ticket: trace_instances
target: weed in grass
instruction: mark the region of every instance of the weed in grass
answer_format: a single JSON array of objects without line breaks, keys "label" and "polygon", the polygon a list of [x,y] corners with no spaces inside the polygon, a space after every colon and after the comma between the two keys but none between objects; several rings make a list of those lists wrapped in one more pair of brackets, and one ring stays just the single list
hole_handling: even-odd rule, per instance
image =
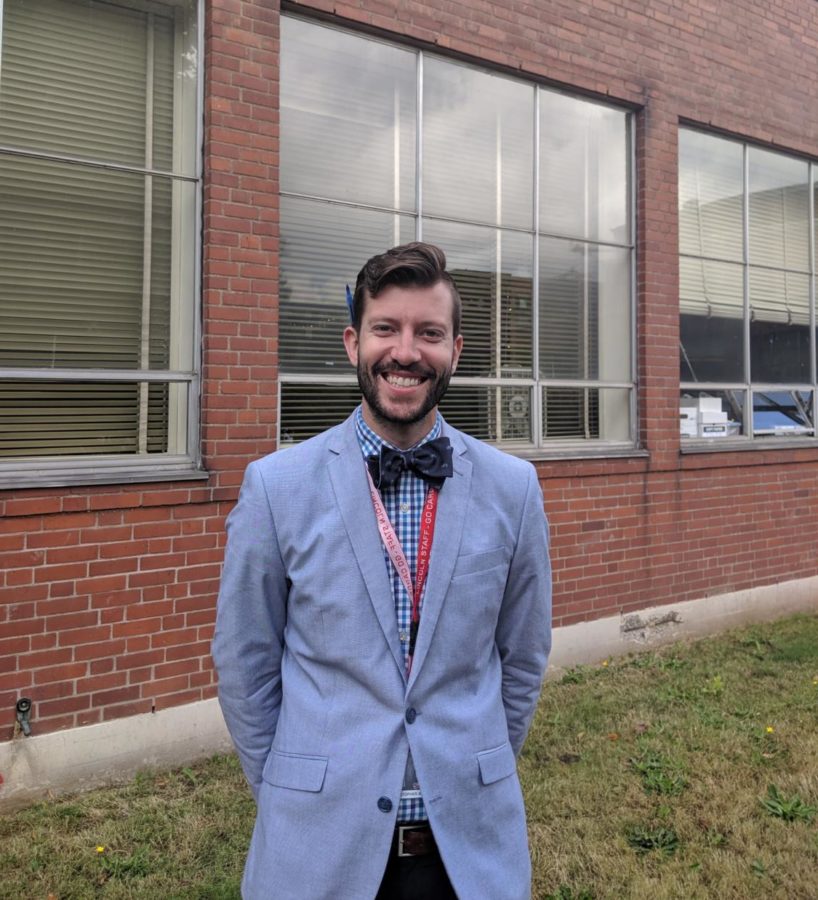
[{"label": "weed in grass", "polygon": [[710,679],[701,689],[701,693],[706,696],[719,697],[724,693],[725,686],[723,677],[719,674],[717,674]]},{"label": "weed in grass", "polygon": [[641,825],[633,825],[626,829],[625,837],[628,843],[637,853],[648,853],[652,851],[658,851],[667,856],[674,854],[680,847],[678,835],[673,828],[659,827],[652,827]]},{"label": "weed in grass", "polygon": [[99,856],[102,870],[108,878],[121,879],[140,878],[149,874],[151,870],[149,855],[147,847],[139,847],[133,853],[128,854],[106,851]]},{"label": "weed in grass", "polygon": [[817,811],[815,807],[807,805],[796,793],[790,797],[783,795],[775,784],[768,785],[767,796],[759,800],[760,804],[769,814],[788,822],[797,821],[811,822]]},{"label": "weed in grass", "polygon": [[652,750],[645,750],[639,757],[631,758],[629,762],[633,770],[641,776],[644,790],[648,793],[654,793],[666,795],[679,795],[687,785],[687,781],[680,769],[679,764]]},{"label": "weed in grass", "polygon": [[565,685],[572,684],[582,684],[586,682],[590,674],[590,670],[585,666],[579,665],[568,670],[564,673],[559,683]]},{"label": "weed in grass", "polygon": [[568,885],[562,883],[556,891],[544,895],[542,900],[595,900],[595,894],[591,891],[585,888],[575,890]]}]

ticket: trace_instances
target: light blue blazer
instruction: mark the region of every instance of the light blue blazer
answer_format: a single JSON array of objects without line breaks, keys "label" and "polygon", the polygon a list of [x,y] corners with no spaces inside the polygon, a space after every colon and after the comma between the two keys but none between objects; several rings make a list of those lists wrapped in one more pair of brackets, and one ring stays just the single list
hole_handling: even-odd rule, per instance
[{"label": "light blue blazer", "polygon": [[515,762],[530,725],[550,649],[550,572],[547,529],[541,493],[533,466],[490,447],[444,424],[454,450],[454,474],[442,489],[413,669],[407,684],[398,634],[392,591],[352,419],[296,447],[274,453],[248,466],[237,505],[227,520],[228,540],[213,647],[222,710],[259,808],[241,889],[246,900],[368,900],[376,895],[386,865],[409,748],[442,859],[460,900],[526,900],[530,895],[530,862],[523,802]]}]

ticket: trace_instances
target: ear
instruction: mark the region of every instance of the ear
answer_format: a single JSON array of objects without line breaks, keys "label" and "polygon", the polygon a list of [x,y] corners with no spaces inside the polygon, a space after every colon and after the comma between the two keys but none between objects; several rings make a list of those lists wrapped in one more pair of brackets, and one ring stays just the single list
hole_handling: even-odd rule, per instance
[{"label": "ear", "polygon": [[344,331],[343,336],[344,345],[349,359],[353,366],[357,368],[358,360],[358,356],[359,340],[357,331],[351,326],[347,326]]},{"label": "ear", "polygon": [[462,351],[463,343],[463,339],[462,335],[459,335],[454,340],[453,347],[452,374],[456,371],[460,355]]}]

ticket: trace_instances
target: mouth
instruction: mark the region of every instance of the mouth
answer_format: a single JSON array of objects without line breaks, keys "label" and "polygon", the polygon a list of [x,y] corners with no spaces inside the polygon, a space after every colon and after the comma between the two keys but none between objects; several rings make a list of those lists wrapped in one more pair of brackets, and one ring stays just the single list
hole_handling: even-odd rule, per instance
[{"label": "mouth", "polygon": [[398,388],[413,388],[418,386],[426,380],[423,377],[414,375],[403,375],[393,372],[382,373],[382,377],[390,386]]}]

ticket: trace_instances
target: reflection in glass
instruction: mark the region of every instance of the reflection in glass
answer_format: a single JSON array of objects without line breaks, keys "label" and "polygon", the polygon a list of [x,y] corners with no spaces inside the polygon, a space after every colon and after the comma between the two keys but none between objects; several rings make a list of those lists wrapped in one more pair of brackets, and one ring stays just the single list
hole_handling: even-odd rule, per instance
[{"label": "reflection in glass", "polygon": [[541,377],[552,378],[630,381],[631,323],[629,285],[629,252],[621,248],[587,245],[563,240],[547,238],[540,241],[539,303],[539,364]]},{"label": "reflection in glass", "polygon": [[542,387],[543,408],[543,439],[549,441],[579,439],[585,440],[628,441],[631,435],[630,418],[630,390],[616,388],[546,387]]},{"label": "reflection in glass", "polygon": [[416,54],[376,41],[284,16],[281,21],[282,34],[281,123],[281,190],[410,211],[415,208],[416,92],[415,82]]},{"label": "reflection in glass", "polygon": [[628,170],[628,114],[620,110],[546,90],[539,91],[540,126],[540,227],[545,233],[623,244],[629,243],[628,210],[629,185]]},{"label": "reflection in glass", "polygon": [[680,257],[680,377],[681,381],[740,381],[744,380],[743,363],[743,268],[739,265]]},{"label": "reflection in glass", "polygon": [[530,446],[532,442],[531,421],[531,387],[522,385],[516,386],[492,387],[453,383],[440,406],[441,411],[447,422],[481,440],[521,446]]},{"label": "reflection in glass", "polygon": [[492,376],[505,375],[530,378],[532,373],[532,320],[533,250],[530,236],[512,232],[503,232],[486,227],[462,225],[434,220],[424,220],[423,229],[424,239],[441,246],[447,257],[447,267],[455,279],[463,303],[462,327],[464,345],[457,372],[459,376]]},{"label": "reflection in glass", "polygon": [[804,275],[750,267],[749,273],[750,304],[751,376],[754,382],[803,383],[810,380],[809,277]]},{"label": "reflection in glass", "polygon": [[814,434],[814,395],[812,391],[792,391],[753,391],[753,433],[757,436],[789,436],[796,437]]},{"label": "reflection in glass", "polygon": [[349,363],[342,342],[342,332],[350,322],[345,298],[345,285],[353,288],[360,266],[373,255],[414,239],[414,222],[410,217],[295,198],[281,198],[281,214],[288,227],[281,237],[280,318],[280,355],[282,372],[349,372]]},{"label": "reflection in glass", "polygon": [[806,271],[809,267],[809,218],[808,163],[781,154],[755,148],[749,148],[749,263]]},{"label": "reflection in glass", "polygon": [[423,120],[423,206],[426,213],[492,224],[531,227],[533,215],[533,112],[534,88],[530,85],[435,58],[426,58],[424,66]]},{"label": "reflection in glass", "polygon": [[680,253],[741,261],[743,257],[743,146],[737,142],[681,128],[679,135],[679,242]]}]

